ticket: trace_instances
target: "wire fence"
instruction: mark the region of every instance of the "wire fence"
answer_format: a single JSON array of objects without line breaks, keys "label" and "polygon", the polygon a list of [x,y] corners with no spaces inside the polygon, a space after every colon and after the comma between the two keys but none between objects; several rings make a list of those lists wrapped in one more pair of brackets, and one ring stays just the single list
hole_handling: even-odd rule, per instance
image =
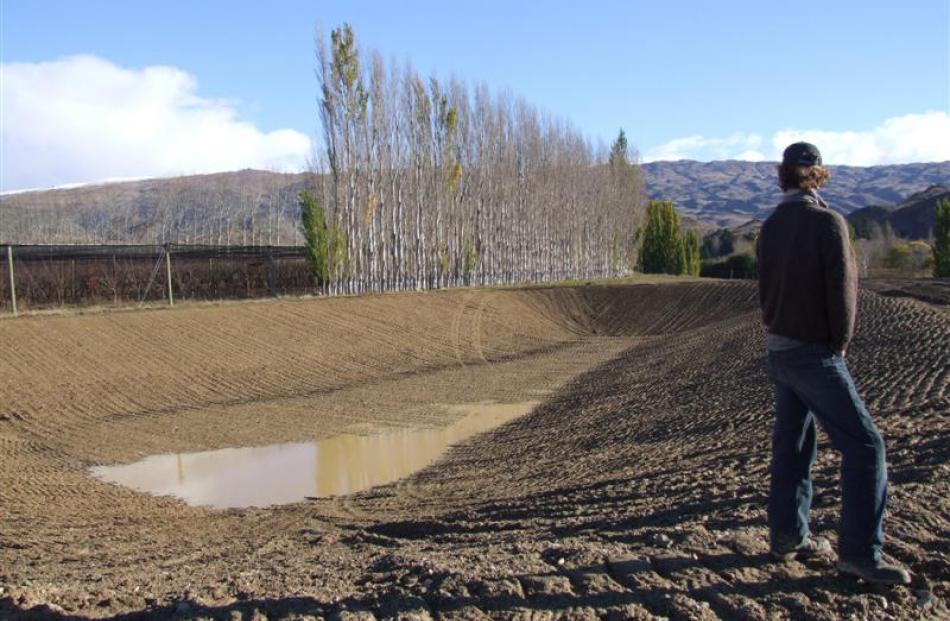
[{"label": "wire fence", "polygon": [[13,313],[66,306],[122,305],[199,300],[233,299],[313,293],[317,290],[305,259],[304,248],[289,246],[257,246],[253,247],[174,245],[9,245],[2,249],[6,272],[0,282],[0,312]]}]

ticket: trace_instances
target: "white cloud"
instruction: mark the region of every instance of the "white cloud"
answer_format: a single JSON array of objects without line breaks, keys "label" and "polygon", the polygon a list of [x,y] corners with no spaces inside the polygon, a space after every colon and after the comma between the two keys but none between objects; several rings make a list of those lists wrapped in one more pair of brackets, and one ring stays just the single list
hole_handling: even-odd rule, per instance
[{"label": "white cloud", "polygon": [[777,161],[788,144],[802,140],[816,144],[821,150],[825,164],[865,166],[885,164],[940,161],[950,160],[950,113],[936,111],[890,118],[878,126],[868,131],[839,131],[784,129],[776,132],[768,144],[764,144],[760,137],[754,134],[735,134],[725,139],[707,138],[699,135],[676,139],[647,151],[644,161],[687,159],[704,161],[717,159],[766,160]]},{"label": "white cloud", "polygon": [[310,137],[289,128],[265,133],[249,122],[238,119],[236,110],[230,102],[199,97],[196,77],[174,67],[153,66],[138,70],[126,69],[101,58],[87,55],[40,63],[5,63],[0,66],[2,101],[0,108],[0,191],[46,187],[118,178],[136,178],[254,168],[278,170],[301,170],[311,152]]},{"label": "white cloud", "polygon": [[912,114],[891,118],[872,130],[862,132],[852,131],[838,132],[814,130],[784,130],[777,133],[772,141],[775,159],[779,159],[782,148],[801,139],[815,144],[821,149],[824,163],[863,166],[886,164],[950,160],[950,115],[946,112],[928,112],[920,114]]},{"label": "white cloud", "polygon": [[644,161],[691,159],[709,160],[730,159],[764,159],[759,151],[762,142],[762,137],[756,134],[735,133],[725,138],[707,138],[700,135],[696,135],[675,139],[657,147],[648,150],[644,156]]}]

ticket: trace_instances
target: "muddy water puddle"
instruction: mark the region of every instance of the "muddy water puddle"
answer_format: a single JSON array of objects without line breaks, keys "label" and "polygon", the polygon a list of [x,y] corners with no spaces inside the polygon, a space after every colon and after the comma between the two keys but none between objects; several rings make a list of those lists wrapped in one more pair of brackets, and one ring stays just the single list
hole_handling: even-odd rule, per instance
[{"label": "muddy water puddle", "polygon": [[131,464],[93,467],[90,472],[98,478],[156,495],[174,496],[191,505],[219,508],[261,507],[302,501],[306,498],[346,495],[401,479],[431,464],[451,446],[471,436],[491,429],[529,412],[538,404],[533,401],[513,404],[484,403],[447,406],[452,412],[464,415],[454,423],[443,428],[393,428],[371,435],[343,434],[316,441],[152,456]]}]

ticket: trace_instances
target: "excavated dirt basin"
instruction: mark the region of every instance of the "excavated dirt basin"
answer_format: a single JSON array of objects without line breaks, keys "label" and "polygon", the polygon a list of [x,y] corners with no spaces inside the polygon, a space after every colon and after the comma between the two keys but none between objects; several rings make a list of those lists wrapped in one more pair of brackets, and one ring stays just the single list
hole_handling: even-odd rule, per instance
[{"label": "excavated dirt basin", "polygon": [[[862,292],[858,331],[847,362],[887,443],[890,480],[887,553],[910,567],[915,581],[908,588],[876,589],[839,578],[830,559],[775,564],[768,556],[765,517],[772,407],[754,286],[750,283],[677,281],[671,283],[441,292],[317,300],[288,300],[130,312],[34,317],[0,322],[0,619],[431,619],[948,619],[950,583],[950,313],[919,300]],[[312,498],[277,506],[216,509],[103,481],[90,475],[91,467],[133,464],[154,455],[182,454],[182,475],[189,480],[199,467],[183,458],[189,453],[289,444],[312,446],[333,437],[372,437],[383,429],[447,429],[462,416],[441,404],[537,404],[528,414],[458,442],[415,473],[344,495],[318,494],[314,453],[302,465],[274,462],[254,468],[306,480]],[[822,436],[811,528],[834,543],[840,505],[837,457]]]}]

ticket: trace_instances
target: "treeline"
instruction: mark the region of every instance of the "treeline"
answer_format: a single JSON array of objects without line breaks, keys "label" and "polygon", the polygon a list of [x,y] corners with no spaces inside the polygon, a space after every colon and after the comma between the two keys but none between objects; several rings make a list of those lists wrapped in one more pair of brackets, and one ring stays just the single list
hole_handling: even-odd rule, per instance
[{"label": "treeline", "polygon": [[491,94],[485,86],[471,88],[456,80],[424,79],[409,66],[387,66],[378,53],[362,54],[349,24],[331,32],[329,43],[320,38],[317,51],[321,117],[326,149],[317,163],[315,196],[303,198],[302,206],[309,211],[303,236],[309,240],[316,279],[330,292],[355,292],[612,276],[633,270],[637,261],[636,232],[644,211],[644,190],[640,173],[622,132],[609,151],[595,148],[574,127],[506,94]]},{"label": "treeline", "polygon": [[[940,198],[931,206],[934,225],[925,239],[907,239],[894,230],[887,220],[875,221],[865,218],[853,222],[851,227],[852,243],[863,276],[879,276],[898,275],[913,276],[932,275],[938,277],[950,277],[950,198]],[[864,215],[875,213],[866,208]]]},{"label": "treeline", "polygon": [[753,279],[757,277],[757,268],[754,254],[755,232],[743,231],[738,235],[726,229],[720,229],[701,238],[694,230],[684,230],[673,202],[652,200],[648,205],[645,225],[638,231],[639,251],[639,269],[646,273],[659,273],[720,278]]}]

